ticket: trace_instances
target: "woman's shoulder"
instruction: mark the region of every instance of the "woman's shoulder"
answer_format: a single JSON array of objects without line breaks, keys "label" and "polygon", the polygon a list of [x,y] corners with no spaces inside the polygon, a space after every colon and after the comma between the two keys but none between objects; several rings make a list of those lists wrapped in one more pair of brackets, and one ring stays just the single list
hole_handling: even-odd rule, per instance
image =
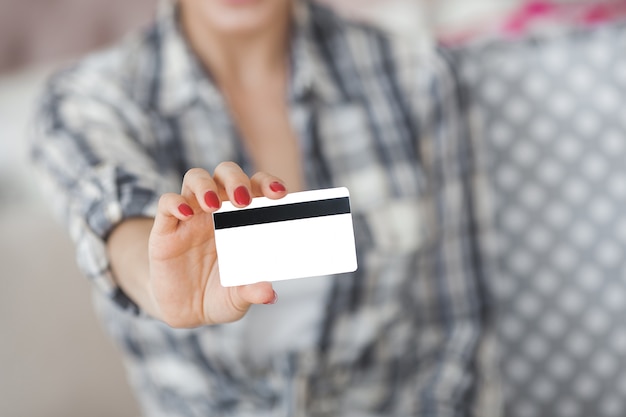
[{"label": "woman's shoulder", "polygon": [[307,2],[310,19],[310,24],[313,30],[317,29],[322,34],[328,38],[332,38],[342,36],[358,36],[367,38],[376,37],[387,37],[388,33],[381,27],[362,19],[357,18],[337,11],[325,5],[312,1]]},{"label": "woman's shoulder", "polygon": [[434,50],[426,51],[419,42],[391,31],[386,28],[371,23],[341,15],[325,6],[311,2],[309,6],[310,14],[310,35],[323,61],[329,66],[334,67],[336,76],[348,84],[355,84],[348,80],[352,77],[357,77],[364,85],[382,82],[386,80],[396,81],[401,84],[412,83],[414,75],[428,66],[428,62],[434,59],[433,55]]},{"label": "woman's shoulder", "polygon": [[367,21],[339,13],[323,5],[313,2],[309,2],[310,17],[309,22],[311,35],[315,43],[326,52],[327,57],[341,61],[350,58],[358,67],[365,68],[392,63],[404,65],[408,61],[415,59],[423,53],[418,42],[404,36],[400,36],[387,28]]}]

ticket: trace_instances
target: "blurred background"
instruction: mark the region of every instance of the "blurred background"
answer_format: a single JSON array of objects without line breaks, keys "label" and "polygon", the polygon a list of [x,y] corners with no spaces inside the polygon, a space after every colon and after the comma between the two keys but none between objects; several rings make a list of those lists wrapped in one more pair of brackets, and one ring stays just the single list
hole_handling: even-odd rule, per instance
[{"label": "blurred background", "polygon": [[[66,234],[52,217],[47,202],[39,194],[26,159],[26,137],[37,96],[46,78],[51,72],[88,52],[112,44],[130,30],[147,24],[153,16],[156,0],[0,0],[0,266],[0,417],[138,416],[139,412],[126,381],[121,360],[115,348],[103,332],[92,310],[88,282],[77,272],[72,246]],[[417,41],[428,41],[435,37],[456,41],[468,36],[477,27],[484,29],[517,6],[518,0],[374,0],[322,0],[343,13],[375,21],[384,27]]]},{"label": "blurred background", "polygon": [[88,283],[76,269],[72,245],[65,232],[52,216],[45,200],[40,196],[26,159],[26,136],[37,96],[47,76],[58,67],[93,49],[102,47],[118,39],[131,28],[146,24],[153,15],[154,0],[0,0],[0,266],[0,417],[139,416],[139,411],[126,381],[122,363],[112,342],[106,337],[92,310]]}]

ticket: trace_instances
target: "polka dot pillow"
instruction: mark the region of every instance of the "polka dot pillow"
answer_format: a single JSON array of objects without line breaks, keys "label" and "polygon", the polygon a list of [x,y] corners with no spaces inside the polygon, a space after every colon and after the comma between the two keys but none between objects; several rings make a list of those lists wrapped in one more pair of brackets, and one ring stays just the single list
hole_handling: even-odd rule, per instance
[{"label": "polka dot pillow", "polygon": [[505,415],[509,417],[593,417],[626,416],[626,24],[609,26],[547,38],[483,44],[454,51],[471,115],[471,134],[479,171],[485,176],[475,200],[494,232],[484,243],[486,249],[485,272],[497,303],[496,313],[505,401]]}]

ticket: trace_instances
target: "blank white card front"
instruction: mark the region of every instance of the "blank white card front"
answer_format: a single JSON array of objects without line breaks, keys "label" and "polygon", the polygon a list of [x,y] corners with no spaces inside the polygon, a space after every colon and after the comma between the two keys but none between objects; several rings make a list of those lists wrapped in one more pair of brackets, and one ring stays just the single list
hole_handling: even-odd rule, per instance
[{"label": "blank white card front", "polygon": [[234,286],[266,281],[275,281],[350,272],[357,270],[357,263],[352,218],[350,210],[349,193],[346,187],[291,193],[279,200],[271,200],[265,197],[255,198],[247,208],[237,208],[228,202],[224,202],[221,209],[213,214],[215,226],[215,239],[222,286]]}]

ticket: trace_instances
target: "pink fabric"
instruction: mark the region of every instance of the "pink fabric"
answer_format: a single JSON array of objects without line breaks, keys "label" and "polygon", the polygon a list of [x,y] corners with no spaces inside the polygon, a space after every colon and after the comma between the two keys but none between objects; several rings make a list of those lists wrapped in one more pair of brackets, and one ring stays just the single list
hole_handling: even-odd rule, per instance
[{"label": "pink fabric", "polygon": [[529,2],[505,21],[501,29],[505,34],[520,35],[532,30],[535,25],[568,25],[591,26],[604,23],[616,19],[622,19],[626,17],[626,1],[601,1],[569,4],[543,0]]},{"label": "pink fabric", "polygon": [[591,0],[573,3],[566,3],[548,0],[532,0],[526,2],[518,9],[500,21],[477,22],[462,31],[439,34],[440,41],[447,45],[457,45],[488,37],[517,38],[529,33],[538,33],[557,30],[561,28],[582,27],[592,27],[616,20],[626,20],[626,0]]},{"label": "pink fabric", "polygon": [[556,12],[557,7],[549,2],[545,1],[534,1],[529,3],[517,12],[512,15],[503,25],[503,30],[508,33],[518,34],[524,31],[528,25],[534,21],[534,20],[544,18],[553,14]]}]

